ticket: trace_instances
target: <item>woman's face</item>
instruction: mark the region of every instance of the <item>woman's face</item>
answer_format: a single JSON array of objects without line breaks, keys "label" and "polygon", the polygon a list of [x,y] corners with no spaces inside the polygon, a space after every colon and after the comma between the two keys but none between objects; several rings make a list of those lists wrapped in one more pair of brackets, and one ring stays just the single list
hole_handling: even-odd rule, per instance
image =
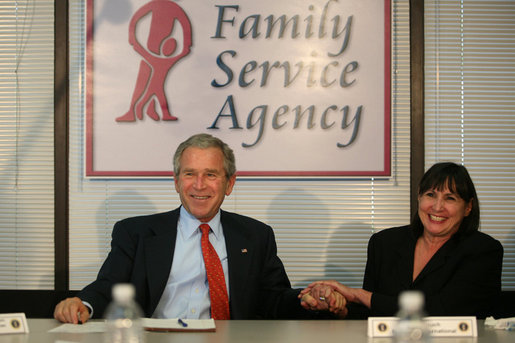
[{"label": "woman's face", "polygon": [[467,203],[457,194],[452,192],[446,187],[440,191],[433,189],[427,191],[418,197],[419,204],[418,209],[418,213],[424,227],[424,233],[434,237],[448,238],[457,232],[464,217],[468,216],[472,207],[472,199]]}]

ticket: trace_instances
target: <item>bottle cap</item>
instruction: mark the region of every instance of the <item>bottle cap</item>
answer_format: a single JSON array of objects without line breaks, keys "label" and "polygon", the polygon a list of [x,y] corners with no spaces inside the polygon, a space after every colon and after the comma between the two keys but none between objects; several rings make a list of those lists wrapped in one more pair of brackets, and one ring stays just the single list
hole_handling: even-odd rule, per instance
[{"label": "bottle cap", "polygon": [[135,294],[135,290],[133,285],[132,284],[124,283],[120,283],[122,284],[117,284],[113,286],[112,293],[113,298],[117,301],[122,302],[127,302],[133,299]]},{"label": "bottle cap", "polygon": [[404,310],[409,312],[413,312],[422,310],[424,305],[424,297],[422,292],[418,291],[405,291],[400,294],[399,299],[399,307]]}]

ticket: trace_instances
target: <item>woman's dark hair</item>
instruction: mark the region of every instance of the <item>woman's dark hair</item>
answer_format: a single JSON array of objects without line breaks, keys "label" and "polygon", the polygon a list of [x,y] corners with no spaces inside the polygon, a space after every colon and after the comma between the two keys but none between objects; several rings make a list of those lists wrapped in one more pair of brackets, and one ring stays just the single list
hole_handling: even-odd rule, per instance
[{"label": "woman's dark hair", "polygon": [[[435,164],[426,171],[419,184],[418,193],[418,197],[430,190],[434,189],[440,191],[447,187],[450,191],[457,194],[467,203],[472,202],[472,206],[469,215],[464,218],[456,234],[465,235],[478,230],[480,221],[480,213],[479,202],[473,182],[467,170],[464,166],[449,162],[443,162]],[[417,210],[411,224],[417,234],[421,234],[423,230],[423,226]]]}]

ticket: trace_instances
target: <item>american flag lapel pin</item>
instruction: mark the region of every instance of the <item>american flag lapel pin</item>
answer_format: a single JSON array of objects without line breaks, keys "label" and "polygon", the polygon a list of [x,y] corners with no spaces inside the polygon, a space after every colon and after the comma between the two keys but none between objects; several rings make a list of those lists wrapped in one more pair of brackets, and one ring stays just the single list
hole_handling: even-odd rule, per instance
[{"label": "american flag lapel pin", "polygon": [[244,254],[245,254],[249,251],[245,248],[243,248],[242,250],[241,248],[241,253]]}]

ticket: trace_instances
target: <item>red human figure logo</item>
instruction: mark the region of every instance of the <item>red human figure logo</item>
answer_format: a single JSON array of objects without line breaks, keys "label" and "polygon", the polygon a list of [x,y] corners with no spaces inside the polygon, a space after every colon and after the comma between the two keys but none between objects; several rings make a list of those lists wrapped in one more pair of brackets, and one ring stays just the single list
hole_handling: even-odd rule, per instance
[{"label": "red human figure logo", "polygon": [[[117,118],[116,122],[133,122],[137,118],[142,120],[144,113],[157,122],[160,118],[156,106],[160,106],[163,121],[173,121],[179,119],[170,113],[169,107],[164,88],[166,79],[170,70],[178,60],[189,54],[192,43],[192,37],[191,24],[186,14],[180,6],[170,0],[153,0],[139,8],[133,16],[129,25],[129,42],[137,53],[142,57],[130,107],[127,113]],[[150,13],[151,17],[146,50],[138,41],[136,35],[136,28],[139,21]],[[182,28],[182,51],[174,55],[178,46],[177,40],[172,36],[177,21]]]}]

